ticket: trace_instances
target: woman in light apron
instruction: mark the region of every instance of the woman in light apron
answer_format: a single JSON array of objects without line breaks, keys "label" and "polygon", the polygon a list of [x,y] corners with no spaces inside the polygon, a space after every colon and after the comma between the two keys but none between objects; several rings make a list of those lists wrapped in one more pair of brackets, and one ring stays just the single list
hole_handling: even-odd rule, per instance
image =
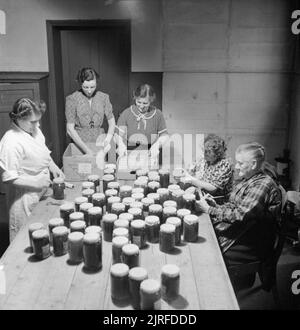
[{"label": "woman in light apron", "polygon": [[59,176],[64,177],[63,173],[55,164],[50,155],[50,151],[45,144],[45,138],[39,127],[39,122],[45,109],[28,98],[21,98],[15,102],[13,109],[9,114],[12,121],[9,130],[5,133],[0,142],[0,165],[2,176],[2,181],[5,183],[6,197],[9,215],[9,230],[10,242],[14,239],[18,231],[27,220],[33,209],[41,197],[46,191],[50,183],[50,171],[55,178]]}]

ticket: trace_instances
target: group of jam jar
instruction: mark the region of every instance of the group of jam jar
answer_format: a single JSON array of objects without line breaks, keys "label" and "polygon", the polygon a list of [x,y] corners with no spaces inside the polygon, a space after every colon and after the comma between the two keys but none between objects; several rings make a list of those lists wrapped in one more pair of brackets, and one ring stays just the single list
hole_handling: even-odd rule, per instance
[{"label": "group of jam jar", "polygon": [[157,310],[161,309],[161,298],[167,301],[170,301],[178,297],[180,288],[180,271],[178,266],[173,264],[167,264],[162,267],[160,281],[148,277],[148,273],[146,269],[140,266],[130,267],[125,263],[117,263],[112,265],[110,270],[111,286],[111,296],[113,300],[122,301],[130,299],[132,305],[135,309],[150,310]]},{"label": "group of jam jar", "polygon": [[51,218],[48,223],[48,231],[42,223],[33,223],[29,225],[29,237],[30,247],[36,258],[40,260],[45,259],[51,255],[51,245],[54,256],[61,256],[68,253],[69,257],[68,262],[71,264],[77,264],[83,261],[84,265],[87,270],[99,270],[102,266],[102,231],[100,226],[88,226],[83,229],[78,226],[78,228],[75,227],[71,230],[64,225],[64,220],[61,218]]}]

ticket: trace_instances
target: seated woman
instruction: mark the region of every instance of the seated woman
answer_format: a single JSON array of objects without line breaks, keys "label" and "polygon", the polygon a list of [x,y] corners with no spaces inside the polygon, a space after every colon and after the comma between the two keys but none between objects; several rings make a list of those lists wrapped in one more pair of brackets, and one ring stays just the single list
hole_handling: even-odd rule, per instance
[{"label": "seated woman", "polygon": [[43,113],[45,110],[45,106],[40,106],[28,98],[21,98],[15,102],[12,110],[9,114],[12,121],[10,129],[5,133],[0,142],[0,167],[2,175],[2,180],[5,184],[7,202],[9,214],[9,227],[10,241],[12,241],[24,223],[25,223],[33,208],[38,202],[41,196],[46,192],[47,188],[50,184],[50,178],[49,171],[56,177],[64,177],[63,173],[55,164],[50,155],[50,151],[45,144],[45,138],[39,127],[39,122]]},{"label": "seated woman", "polygon": [[152,86],[145,84],[140,86],[134,91],[133,96],[134,104],[122,112],[118,120],[117,128],[116,141],[118,145],[118,153],[120,157],[126,153],[127,149],[132,150],[137,148],[142,149],[148,149],[149,151],[150,157],[154,158],[158,156],[159,150],[168,138],[167,127],[162,112],[151,104],[155,101],[156,96]]},{"label": "seated woman", "polygon": [[190,170],[192,177],[192,185],[193,185],[215,196],[221,195],[226,197],[231,190],[232,186],[233,174],[233,170],[231,165],[229,161],[225,158],[226,146],[224,140],[218,136],[213,134],[209,134],[204,141],[204,159],[198,163],[193,166]]},{"label": "seated woman", "polygon": [[115,120],[110,102],[109,95],[97,90],[97,80],[99,76],[95,70],[91,68],[82,68],[77,75],[77,80],[80,86],[80,89],[66,97],[66,105],[65,110],[67,125],[67,132],[77,146],[87,155],[92,155],[95,153],[86,143],[94,143],[95,145],[99,137],[103,137],[104,131],[102,127],[104,117],[104,113],[109,125],[107,134],[101,145],[108,151],[115,127]]}]

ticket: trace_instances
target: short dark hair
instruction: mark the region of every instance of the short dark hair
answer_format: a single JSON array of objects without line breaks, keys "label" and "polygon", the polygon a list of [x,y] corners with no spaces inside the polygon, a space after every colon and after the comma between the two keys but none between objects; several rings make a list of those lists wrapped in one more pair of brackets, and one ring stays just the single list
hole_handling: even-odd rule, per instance
[{"label": "short dark hair", "polygon": [[76,79],[78,82],[78,83],[82,84],[84,81],[88,81],[96,79],[97,80],[99,79],[99,75],[94,69],[90,67],[85,67],[87,68],[82,68],[78,71]]},{"label": "short dark hair", "polygon": [[155,101],[156,97],[156,95],[152,86],[148,84],[143,84],[139,86],[138,86],[133,93],[133,96],[134,100],[138,98],[142,98],[149,97],[151,103]]},{"label": "short dark hair", "polygon": [[[205,137],[204,142],[204,150],[207,149],[208,149],[212,150],[215,155],[216,155],[218,160],[222,159],[225,157],[225,153],[227,149],[225,142],[223,139],[215,134],[209,134]],[[208,148],[207,143],[209,143],[209,147]]]},{"label": "short dark hair", "polygon": [[46,104],[43,100],[37,101],[33,101],[32,99],[23,97],[24,98],[20,98],[14,103],[12,111],[9,114],[10,118],[14,121],[18,119],[25,119],[29,117],[34,113],[35,114],[40,114],[42,115],[46,110]]}]

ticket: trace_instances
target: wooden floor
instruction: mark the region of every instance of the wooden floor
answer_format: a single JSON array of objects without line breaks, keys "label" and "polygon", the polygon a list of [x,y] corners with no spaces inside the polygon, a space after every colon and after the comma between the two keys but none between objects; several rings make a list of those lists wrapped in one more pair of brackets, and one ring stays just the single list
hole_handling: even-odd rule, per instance
[{"label": "wooden floor", "polygon": [[[0,309],[133,309],[129,301],[119,303],[111,300],[110,289],[111,243],[103,241],[103,266],[101,271],[94,273],[87,273],[82,264],[76,266],[68,264],[68,255],[57,257],[52,256],[42,261],[37,261],[28,251],[28,229],[26,225],[20,232],[4,254],[0,261],[4,266],[7,282],[5,295],[0,295]],[[199,218],[199,234],[198,241],[194,243],[184,243],[169,254],[161,253],[158,244],[149,244],[147,248],[140,251],[141,255],[141,265],[147,269],[150,278],[160,280],[160,274],[162,266],[167,263],[174,263],[178,265],[181,273],[180,286],[180,296],[171,302],[162,300],[162,309],[239,309],[238,305],[208,215]],[[31,217],[30,222],[42,221],[46,224],[50,218],[58,216],[60,202],[54,200],[49,196],[38,204]],[[73,190],[69,190],[67,200],[72,201],[81,193],[78,187]]]}]

